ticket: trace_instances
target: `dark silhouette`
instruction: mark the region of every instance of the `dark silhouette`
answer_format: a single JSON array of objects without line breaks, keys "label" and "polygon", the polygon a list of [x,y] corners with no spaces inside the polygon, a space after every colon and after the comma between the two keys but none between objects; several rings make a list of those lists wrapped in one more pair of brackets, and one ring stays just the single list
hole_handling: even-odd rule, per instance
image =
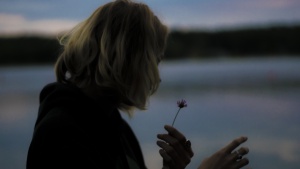
[{"label": "dark silhouette", "polygon": [[[300,44],[300,26],[272,26],[274,27],[260,28],[252,28],[235,30],[205,31],[197,30],[184,32],[177,30],[171,30],[169,36],[165,53],[165,60],[188,58],[204,59],[208,58],[225,57],[235,57],[239,58],[244,57],[277,57],[279,56],[300,57],[300,49],[297,44]],[[23,37],[0,38],[0,65],[41,64],[53,64],[55,61],[57,56],[61,49],[56,37],[51,38],[39,37]]]},{"label": "dark silhouette", "polygon": [[[147,5],[126,0],[117,0],[98,7],[89,18],[78,24],[75,28],[60,39],[64,48],[55,63],[55,70],[57,81],[46,85],[40,93],[40,104],[32,140],[28,152],[26,169],[65,169],[84,168],[141,169],[146,168],[140,145],[131,128],[122,117],[120,113],[125,113],[132,118],[136,109],[143,110],[147,109],[148,98],[159,88],[160,80],[158,65],[163,58],[168,34],[168,29],[153,13]],[[167,125],[163,127],[168,132],[157,135],[157,145],[161,148],[158,153],[162,158],[162,169],[183,169],[189,164],[194,154],[192,149],[191,142],[180,132],[174,127]],[[245,146],[235,150],[238,146],[246,141],[247,137],[240,137],[200,163],[199,169],[225,169],[229,168],[236,169],[247,165],[249,161],[244,156],[250,151]]]}]

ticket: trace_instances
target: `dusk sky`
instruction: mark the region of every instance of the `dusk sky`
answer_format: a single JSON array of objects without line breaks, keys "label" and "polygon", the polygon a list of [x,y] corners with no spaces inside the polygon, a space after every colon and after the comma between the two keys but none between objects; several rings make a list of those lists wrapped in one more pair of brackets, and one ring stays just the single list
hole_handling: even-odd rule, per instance
[{"label": "dusk sky", "polygon": [[[165,23],[172,28],[177,28],[186,29],[195,28],[206,29],[231,28],[247,26],[263,26],[273,24],[291,24],[300,23],[300,0],[140,0],[138,1],[148,4],[152,9],[161,19]],[[64,30],[69,29],[90,15],[96,8],[111,0],[0,0],[0,34],[30,33],[37,33],[56,34]]]}]

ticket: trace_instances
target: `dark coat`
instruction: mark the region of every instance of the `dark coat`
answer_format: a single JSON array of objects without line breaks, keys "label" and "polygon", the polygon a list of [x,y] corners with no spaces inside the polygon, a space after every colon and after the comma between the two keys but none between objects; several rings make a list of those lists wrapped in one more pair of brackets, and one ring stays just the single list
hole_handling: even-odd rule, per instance
[{"label": "dark coat", "polygon": [[69,85],[57,83],[53,83],[44,87],[40,94],[40,104],[38,116],[35,126],[32,141],[29,148],[27,159],[27,169],[74,169],[78,168],[91,169],[110,168],[114,169],[119,167],[126,169],[130,168],[132,161],[128,163],[128,157],[137,163],[140,168],[146,168],[140,146],[131,128],[122,118],[115,104],[116,102],[114,95],[109,92],[104,92],[103,95],[97,102],[83,94],[77,87]]}]

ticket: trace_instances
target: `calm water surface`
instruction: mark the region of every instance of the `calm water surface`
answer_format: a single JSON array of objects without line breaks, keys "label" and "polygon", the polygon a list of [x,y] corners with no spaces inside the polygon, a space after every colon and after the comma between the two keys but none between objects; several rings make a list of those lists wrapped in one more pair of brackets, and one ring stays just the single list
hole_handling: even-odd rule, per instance
[{"label": "calm water surface", "polygon": [[[290,58],[283,59],[267,59],[261,60],[257,59],[237,60],[165,62],[160,65],[162,79],[161,88],[150,98],[148,111],[138,111],[132,120],[125,115],[122,116],[130,123],[141,143],[147,164],[150,169],[156,169],[161,168],[161,158],[158,153],[159,149],[156,145],[156,134],[165,132],[163,128],[163,124],[171,124],[177,110],[176,101],[184,98],[188,103],[188,107],[181,110],[174,125],[191,140],[195,155],[188,169],[196,168],[200,161],[225,145],[233,139],[242,135],[248,136],[249,141],[244,145],[250,147],[250,152],[247,156],[250,160],[250,167],[254,169],[300,169],[300,59]],[[28,67],[8,67],[0,68],[0,169],[25,169],[26,156],[37,114],[39,92],[44,85],[55,80],[51,66],[32,66]]]}]

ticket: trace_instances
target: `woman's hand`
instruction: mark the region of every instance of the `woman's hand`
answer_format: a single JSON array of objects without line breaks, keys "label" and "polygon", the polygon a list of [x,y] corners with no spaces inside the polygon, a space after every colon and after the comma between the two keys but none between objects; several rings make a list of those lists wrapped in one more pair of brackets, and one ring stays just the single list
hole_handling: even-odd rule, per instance
[{"label": "woman's hand", "polygon": [[186,137],[176,129],[174,127],[167,125],[163,126],[168,132],[168,134],[158,134],[156,138],[161,139],[157,141],[157,145],[162,148],[159,151],[159,152],[163,159],[163,169],[183,169],[191,162],[191,158],[192,158],[194,154],[192,150],[190,141],[186,139]]},{"label": "woman's hand", "polygon": [[238,146],[247,141],[247,137],[241,137],[234,140],[229,144],[211,156],[207,158],[202,162],[198,168],[199,169],[238,169],[248,165],[249,161],[247,158],[243,158],[243,154],[244,155],[248,154],[249,150],[248,148],[244,147],[242,147],[237,150],[235,150]]}]

